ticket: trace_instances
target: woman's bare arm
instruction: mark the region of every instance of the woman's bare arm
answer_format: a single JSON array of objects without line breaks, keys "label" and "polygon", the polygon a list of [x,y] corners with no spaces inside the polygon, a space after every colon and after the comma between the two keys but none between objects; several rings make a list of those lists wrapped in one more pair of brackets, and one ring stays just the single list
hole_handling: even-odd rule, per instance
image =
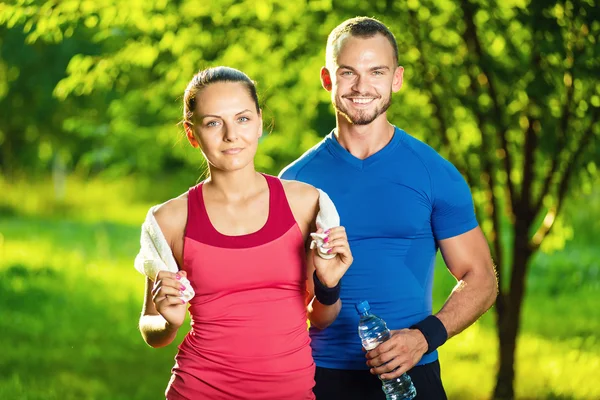
[{"label": "woman's bare arm", "polygon": [[[333,228],[330,233],[332,240],[336,242],[330,247],[338,256],[330,260],[325,260],[316,255],[316,249],[310,250],[308,246],[311,240],[310,232],[321,232],[315,224],[317,214],[319,210],[319,192],[313,187],[304,183],[293,181],[283,181],[287,196],[295,218],[301,229],[306,242],[307,252],[306,260],[307,268],[306,302],[307,306],[307,314],[312,326],[323,329],[330,325],[337,317],[341,308],[341,302],[339,298],[334,304],[328,305],[323,304],[315,297],[314,288],[314,273],[316,269],[318,278],[325,286],[334,287],[352,262],[344,227]],[[319,268],[315,267],[316,262]]]},{"label": "woman's bare arm", "polygon": [[[185,272],[181,271],[176,274],[171,272],[161,271],[153,280],[146,278],[144,299],[142,313],[139,322],[139,328],[146,343],[153,347],[162,347],[171,343],[175,338],[179,328],[182,324],[188,307],[179,297],[182,286],[178,278],[185,276]],[[182,263],[183,235],[187,218],[187,195],[184,195],[163,204],[156,210],[154,215],[159,226],[173,253],[178,265]]]}]

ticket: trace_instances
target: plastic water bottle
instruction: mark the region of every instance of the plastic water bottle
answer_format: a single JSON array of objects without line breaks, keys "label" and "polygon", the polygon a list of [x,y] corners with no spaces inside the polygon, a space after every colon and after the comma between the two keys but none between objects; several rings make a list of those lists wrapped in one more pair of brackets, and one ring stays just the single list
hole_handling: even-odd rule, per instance
[{"label": "plastic water bottle", "polygon": [[[373,349],[390,338],[391,334],[384,320],[370,312],[370,306],[368,301],[362,301],[356,305],[356,309],[360,316],[358,328],[358,333],[361,339],[363,347],[368,351]],[[413,399],[416,395],[416,390],[409,375],[405,373],[398,377],[393,379],[387,380],[382,379],[382,389],[384,392],[387,400],[408,400]]]}]

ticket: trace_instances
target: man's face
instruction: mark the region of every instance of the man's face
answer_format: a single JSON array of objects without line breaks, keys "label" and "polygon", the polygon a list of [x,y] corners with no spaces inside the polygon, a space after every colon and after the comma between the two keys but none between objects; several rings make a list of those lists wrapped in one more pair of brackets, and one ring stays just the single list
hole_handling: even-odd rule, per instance
[{"label": "man's face", "polygon": [[345,117],[350,123],[358,125],[368,125],[387,111],[391,101],[391,93],[399,90],[402,84],[402,77],[403,69],[395,64],[393,47],[385,36],[378,34],[370,38],[353,37],[349,35],[342,37],[338,43],[339,49],[337,59],[321,72],[323,86],[332,93],[332,101],[336,111]]}]

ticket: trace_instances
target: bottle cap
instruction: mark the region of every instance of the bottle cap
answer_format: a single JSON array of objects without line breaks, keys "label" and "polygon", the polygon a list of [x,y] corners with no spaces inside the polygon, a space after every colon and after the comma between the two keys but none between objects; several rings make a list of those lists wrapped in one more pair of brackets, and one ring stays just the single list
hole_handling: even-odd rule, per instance
[{"label": "bottle cap", "polygon": [[362,313],[366,312],[370,310],[370,306],[368,302],[369,301],[362,301],[358,303],[355,306],[358,313]]}]

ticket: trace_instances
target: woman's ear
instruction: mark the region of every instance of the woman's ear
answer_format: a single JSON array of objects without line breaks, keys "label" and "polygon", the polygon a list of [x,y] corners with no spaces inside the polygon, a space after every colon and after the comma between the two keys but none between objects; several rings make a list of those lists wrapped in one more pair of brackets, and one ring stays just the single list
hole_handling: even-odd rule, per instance
[{"label": "woman's ear", "polygon": [[196,148],[200,148],[200,145],[194,134],[193,129],[191,123],[190,123],[186,121],[186,122],[183,123],[187,138],[192,147]]},{"label": "woman's ear", "polygon": [[260,131],[258,136],[259,138],[262,137],[263,133],[263,121],[262,117],[263,113],[262,114],[262,109],[259,109],[258,116],[260,124]]}]

